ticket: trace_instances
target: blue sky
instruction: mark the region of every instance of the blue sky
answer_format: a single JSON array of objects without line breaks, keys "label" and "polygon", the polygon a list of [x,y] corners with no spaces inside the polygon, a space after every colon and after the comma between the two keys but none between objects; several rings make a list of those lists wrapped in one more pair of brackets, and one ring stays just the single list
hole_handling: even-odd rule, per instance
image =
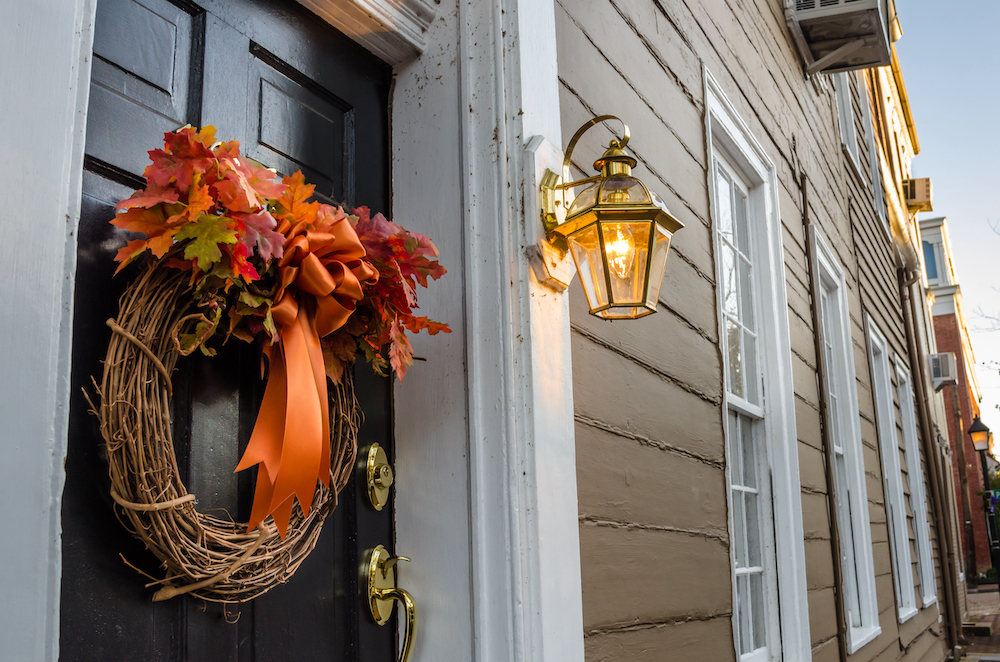
[{"label": "blue sky", "polygon": [[913,163],[914,177],[931,177],[935,212],[920,217],[947,216],[955,264],[969,320],[982,396],[982,418],[1000,440],[1000,321],[993,322],[977,314],[977,310],[1000,318],[1000,238],[989,225],[1000,221],[1000,129],[1000,53],[996,39],[996,26],[1000,24],[1000,2],[985,0],[943,4],[940,0],[895,0],[904,36],[896,44],[921,150]]}]

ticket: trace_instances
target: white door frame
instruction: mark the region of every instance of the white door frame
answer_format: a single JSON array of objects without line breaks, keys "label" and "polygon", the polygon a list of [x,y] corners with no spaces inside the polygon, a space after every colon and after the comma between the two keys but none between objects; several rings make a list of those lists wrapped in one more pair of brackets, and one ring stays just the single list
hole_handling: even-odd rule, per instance
[{"label": "white door frame", "polygon": [[[549,0],[441,0],[300,0],[333,24],[338,16],[359,25],[353,38],[394,65],[396,78],[392,120],[394,217],[434,238],[451,273],[421,296],[422,311],[451,324],[454,333],[416,342],[418,361],[395,392],[397,454],[397,549],[415,560],[399,574],[421,606],[421,623],[414,660],[468,659],[485,662],[583,660],[582,608],[567,294],[551,291],[535,281],[527,260],[537,232],[531,176],[536,165],[524,146],[533,135],[561,145],[553,1]],[[7,454],[0,466],[0,513],[10,533],[1,543],[0,659],[58,660],[60,564],[60,511],[66,451],[76,227],[78,223],[95,0],[42,0],[15,4],[14,15],[0,26],[0,63],[0,91],[0,126],[12,127],[0,139],[5,159],[0,168],[1,279],[6,311],[0,318],[0,447]]]}]

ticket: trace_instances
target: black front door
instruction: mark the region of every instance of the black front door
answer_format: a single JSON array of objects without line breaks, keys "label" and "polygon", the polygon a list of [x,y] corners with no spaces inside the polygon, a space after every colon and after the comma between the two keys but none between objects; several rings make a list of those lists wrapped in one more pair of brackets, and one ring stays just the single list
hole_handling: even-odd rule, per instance
[{"label": "black front door", "polygon": [[[99,428],[82,394],[100,374],[109,336],[105,320],[116,315],[118,299],[135,270],[113,278],[113,256],[126,239],[108,223],[115,203],[141,186],[148,150],[162,145],[162,134],[186,124],[216,126],[219,139],[239,139],[244,154],[287,175],[300,168],[323,200],[388,212],[388,100],[391,72],[386,66],[292,0],[98,0],[76,283],[69,450],[62,514],[63,545],[60,654],[64,661],[125,662],[197,662],[334,661],[385,662],[393,659],[395,620],[381,629],[369,620],[359,589],[358,571],[365,551],[380,543],[392,550],[393,535],[391,507],[377,513],[367,504],[362,478],[348,485],[316,548],[287,583],[249,603],[221,606],[186,597],[153,604],[146,579],[124,561],[160,579],[157,561],[117,522]],[[173,420],[176,449],[189,491],[197,496],[199,510],[223,509],[246,522],[253,491],[252,476],[232,473],[250,433],[263,388],[257,373],[259,348],[231,341],[217,357],[183,359],[174,378]],[[366,417],[358,446],[378,442],[392,455],[390,382],[374,376],[367,364],[356,367],[358,396]]]}]

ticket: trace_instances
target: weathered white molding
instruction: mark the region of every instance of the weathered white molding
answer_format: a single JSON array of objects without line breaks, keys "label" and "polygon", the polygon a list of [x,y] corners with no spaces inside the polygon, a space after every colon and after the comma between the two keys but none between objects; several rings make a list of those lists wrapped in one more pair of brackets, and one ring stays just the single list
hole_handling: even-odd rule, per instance
[{"label": "weathered white molding", "polygon": [[459,5],[462,129],[466,200],[466,286],[474,609],[474,659],[479,662],[583,661],[582,601],[569,325],[568,294],[544,286],[533,277],[528,254],[536,247],[538,216],[534,211],[533,162],[524,147],[536,135],[561,145],[554,7],[552,0],[461,0]]},{"label": "weathered white molding", "polygon": [[[0,443],[5,459],[0,465],[0,517],[12,534],[0,537],[0,583],[4,596],[0,603],[0,659],[55,662],[59,657],[61,557],[60,522],[68,421],[71,341],[77,226],[79,218],[86,109],[88,101],[95,0],[46,0],[10,5],[0,30],[0,125],[18,128],[0,137],[0,150],[6,157],[0,165],[0,195],[7,203],[0,211],[0,224],[7,240],[0,244],[0,274],[6,311],[0,318],[0,403]],[[31,208],[30,220],[20,210]]]},{"label": "weathered white molding", "polygon": [[436,14],[440,0],[297,0],[302,4],[389,64],[395,66],[411,60],[424,51],[427,45],[427,31]]}]

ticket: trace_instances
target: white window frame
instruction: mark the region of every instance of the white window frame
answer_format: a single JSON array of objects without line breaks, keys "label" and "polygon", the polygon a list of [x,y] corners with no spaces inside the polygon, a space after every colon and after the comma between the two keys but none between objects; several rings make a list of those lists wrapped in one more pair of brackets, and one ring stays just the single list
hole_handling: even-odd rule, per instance
[{"label": "white window frame", "polygon": [[861,180],[866,181],[861,169],[859,144],[854,113],[850,82],[851,75],[849,71],[833,74],[836,101],[837,105],[840,133],[842,144],[848,155],[848,159]]},{"label": "white window frame", "polygon": [[[779,214],[777,169],[707,67],[703,67],[706,105],[706,140],[709,163],[714,163],[718,153],[724,152],[727,161],[741,172],[748,189],[751,214],[761,225],[753,238],[757,257],[757,289],[759,302],[768,301],[771,306],[758,311],[758,359],[763,370],[763,396],[761,411],[764,422],[763,446],[769,463],[776,567],[778,583],[776,614],[780,624],[780,660],[811,660],[811,646],[798,457],[798,444],[794,413],[794,386],[792,380],[791,348],[784,274],[784,255]],[[707,174],[713,218],[716,212],[714,168],[709,168]],[[730,501],[729,442],[727,437],[727,497]],[[726,417],[732,405],[727,393],[724,397],[722,412]],[[721,288],[717,287],[717,309],[722,311]],[[724,320],[720,314],[720,343],[724,338]],[[718,233],[712,231],[718,256]],[[734,607],[734,635],[738,629]],[[732,599],[736,605],[735,582]]]},{"label": "white window frame", "polygon": [[[833,456],[828,460],[834,464],[835,482],[839,482],[838,467],[843,467],[849,495],[846,506],[841,502],[836,485],[830,487],[836,503],[837,518],[836,525],[840,534],[843,591],[847,621],[847,652],[851,655],[880,634],[870,522],[866,487],[850,318],[845,274],[819,227],[811,226],[811,236],[818,276],[815,295],[820,314],[820,328],[816,331],[832,347],[830,360],[821,357],[828,401],[834,396],[838,403],[835,422],[829,405],[826,423],[831,430],[839,430],[841,438],[830,435],[832,454],[843,454],[842,466]],[[853,625],[850,610],[852,596],[857,605],[859,625]],[[825,289],[826,300],[836,307],[829,315],[821,303],[821,289]],[[844,542],[847,527],[854,545],[846,546]],[[853,565],[855,573],[848,571]],[[830,337],[824,332],[828,327]]]},{"label": "white window frame", "polygon": [[871,372],[871,385],[876,417],[877,429],[882,462],[885,509],[889,538],[898,620],[901,624],[918,613],[910,548],[909,528],[907,514],[907,500],[903,484],[899,442],[897,437],[890,354],[887,340],[870,316],[866,314],[866,322],[868,337],[868,353]]},{"label": "white window frame", "polygon": [[913,515],[913,526],[916,543],[918,571],[922,607],[926,608],[936,603],[936,578],[930,538],[930,530],[924,480],[916,421],[915,404],[910,371],[903,359],[897,355],[894,360],[897,379],[897,396],[901,412],[902,428],[910,493],[910,504]]}]

